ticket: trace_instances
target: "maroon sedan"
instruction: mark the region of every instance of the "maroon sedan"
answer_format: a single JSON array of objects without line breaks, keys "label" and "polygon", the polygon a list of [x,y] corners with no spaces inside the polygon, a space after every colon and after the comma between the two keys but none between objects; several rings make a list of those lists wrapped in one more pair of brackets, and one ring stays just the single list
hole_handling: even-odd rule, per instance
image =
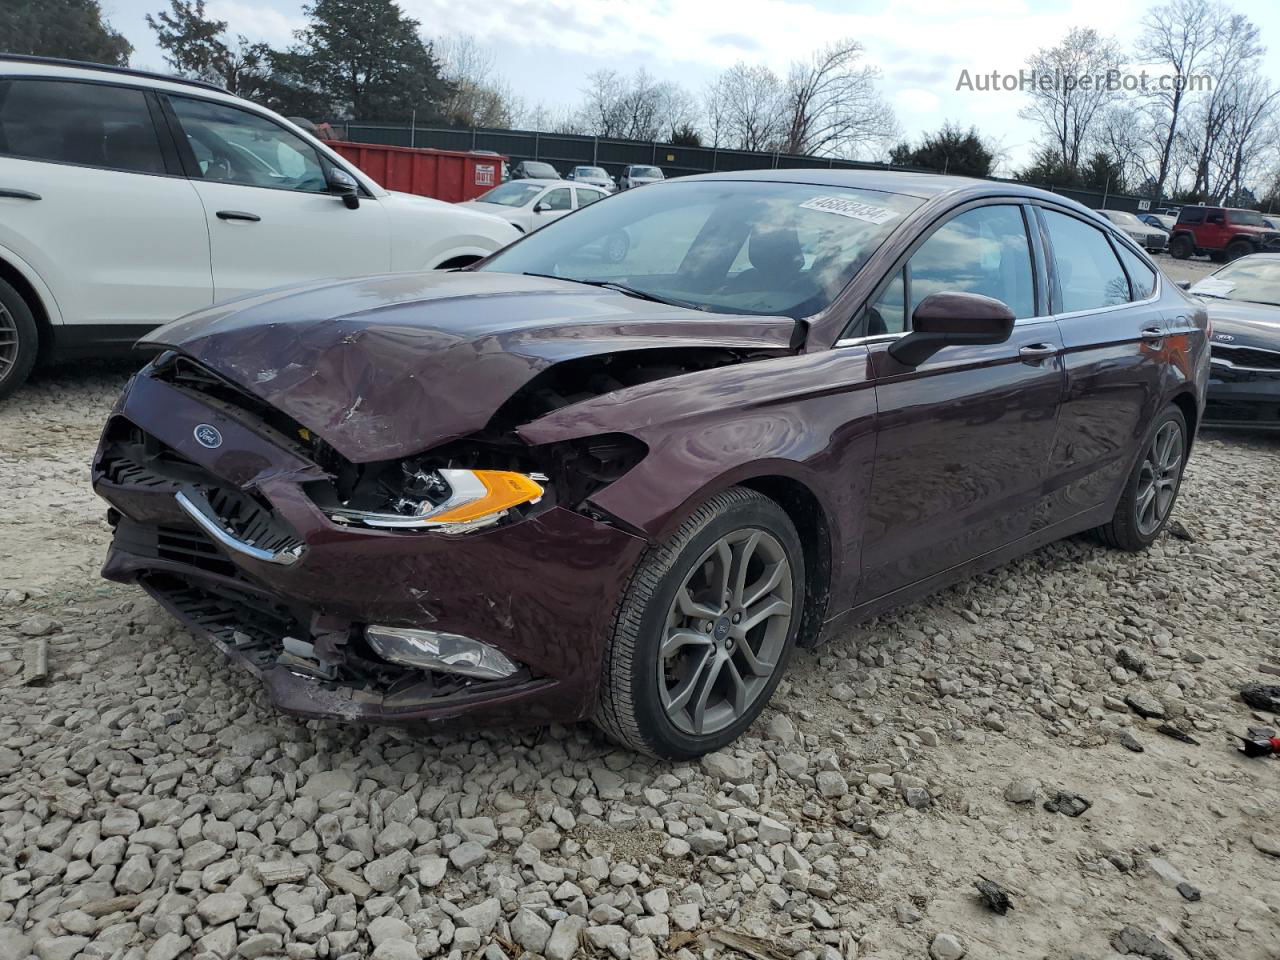
[{"label": "maroon sedan", "polygon": [[726,744],[748,727],[770,697],[795,647],[1064,536],[1095,529],[1109,545],[1136,551],[1155,541],[1170,516],[1203,407],[1209,359],[1204,308],[1167,282],[1125,235],[1063,197],[1016,185],[901,173],[778,171],[684,178],[619,195],[577,211],[467,270],[325,282],[249,297],[182,318],[146,338],[160,353],[129,385],[106,426],[92,476],[116,533],[103,575],[142,586],[186,624],[257,673],[284,712],[367,722],[535,723],[592,719],[626,746],[666,757],[691,757]]}]

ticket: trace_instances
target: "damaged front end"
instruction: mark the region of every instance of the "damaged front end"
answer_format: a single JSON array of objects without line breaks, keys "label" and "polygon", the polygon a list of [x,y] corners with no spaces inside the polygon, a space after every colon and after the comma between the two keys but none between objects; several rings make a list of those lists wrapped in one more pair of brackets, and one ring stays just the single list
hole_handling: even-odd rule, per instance
[{"label": "damaged front end", "polygon": [[109,502],[114,538],[103,576],[140,585],[180,621],[259,677],[276,706],[294,715],[377,722],[520,724],[583,720],[593,711],[601,659],[619,599],[646,544],[644,534],[593,506],[590,497],[631,471],[649,452],[643,443],[627,434],[604,434],[532,445],[518,435],[518,426],[575,402],[657,379],[751,358],[741,351],[699,349],[623,352],[554,364],[530,379],[498,408],[483,429],[409,456],[355,463],[295,419],[187,355],[167,351],[134,378],[108,422],[92,469],[95,490]]}]

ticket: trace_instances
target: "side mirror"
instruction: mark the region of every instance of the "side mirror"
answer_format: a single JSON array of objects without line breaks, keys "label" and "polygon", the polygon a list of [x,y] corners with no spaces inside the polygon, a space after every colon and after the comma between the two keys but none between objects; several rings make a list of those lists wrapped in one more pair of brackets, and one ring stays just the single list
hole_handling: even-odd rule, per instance
[{"label": "side mirror", "polygon": [[329,192],[341,198],[345,206],[349,209],[357,209],[360,203],[358,182],[344,170],[335,166],[329,166],[326,176],[326,181]]},{"label": "side mirror", "polygon": [[888,352],[897,362],[915,368],[945,346],[994,344],[1007,341],[1013,332],[1014,314],[1006,304],[999,300],[976,294],[960,292],[943,292],[928,296],[918,305],[912,315],[912,331],[891,345]]},{"label": "side mirror", "polygon": [[543,201],[540,201],[534,205],[533,212],[538,213],[544,212],[551,208]]}]

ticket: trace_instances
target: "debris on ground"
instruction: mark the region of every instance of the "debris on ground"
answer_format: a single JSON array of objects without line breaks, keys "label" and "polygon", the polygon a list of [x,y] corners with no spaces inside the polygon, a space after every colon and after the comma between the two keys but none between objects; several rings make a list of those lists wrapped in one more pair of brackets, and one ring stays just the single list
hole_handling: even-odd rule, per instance
[{"label": "debris on ground", "polygon": [[48,676],[48,640],[42,636],[25,642],[23,656],[24,663],[21,683],[26,686],[41,684],[45,682]]},{"label": "debris on ground", "polygon": [[980,897],[988,908],[1001,915],[1005,915],[1012,907],[1012,903],[1007,891],[998,884],[986,878],[981,878],[974,883]]},{"label": "debris on ground", "polygon": [[1090,801],[1079,795],[1068,791],[1057,791],[1054,796],[1044,802],[1043,807],[1047,811],[1062,814],[1069,817],[1078,817],[1089,809],[1093,805]]},{"label": "debris on ground", "polygon": [[1256,683],[1250,683],[1241,688],[1239,692],[1240,698],[1248,705],[1257,710],[1280,713],[1280,685]]},{"label": "debris on ground", "polygon": [[1236,734],[1230,734],[1240,742],[1237,747],[1238,751],[1248,757],[1263,757],[1275,755],[1280,755],[1280,737],[1275,736],[1275,731],[1268,728],[1250,728],[1246,735]]},{"label": "debris on ground", "polygon": [[1132,926],[1126,926],[1111,937],[1111,945],[1121,955],[1135,955],[1148,958],[1148,960],[1176,960],[1172,950],[1157,938]]},{"label": "debris on ground", "polygon": [[1157,732],[1171,738],[1190,745],[1199,745],[1199,741],[1175,725],[1168,723],[1163,723],[1156,727]]},{"label": "debris on ground", "polygon": [[1199,889],[1187,882],[1183,881],[1176,885],[1176,889],[1181,896],[1186,900],[1190,902],[1198,902],[1201,898],[1201,893]]},{"label": "debris on ground", "polygon": [[1125,748],[1137,753],[1141,753],[1145,752],[1145,748],[1132,732],[1128,730],[1123,730],[1120,734],[1118,740]]}]

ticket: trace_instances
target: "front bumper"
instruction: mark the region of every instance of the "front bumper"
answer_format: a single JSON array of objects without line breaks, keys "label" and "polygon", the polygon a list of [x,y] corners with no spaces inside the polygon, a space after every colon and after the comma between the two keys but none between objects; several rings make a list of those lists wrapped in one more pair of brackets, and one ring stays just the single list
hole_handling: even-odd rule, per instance
[{"label": "front bumper", "polygon": [[1280,372],[1242,370],[1216,361],[1211,364],[1204,421],[1205,427],[1249,429],[1280,429]]},{"label": "front bumper", "polygon": [[[594,708],[602,657],[617,604],[645,541],[553,503],[519,522],[458,535],[370,530],[336,525],[318,509],[301,486],[324,471],[250,414],[142,373],[128,387],[110,420],[94,463],[93,488],[111,504],[116,533],[102,574],[109,579],[139,584],[181,621],[260,677],[272,701],[283,711],[300,716],[379,722],[446,722],[487,725],[571,722],[588,717]],[[502,681],[475,680],[388,664],[362,643],[362,627],[372,623],[454,632],[492,644],[525,669]],[[288,564],[230,549],[194,522],[175,494],[193,484],[223,513],[234,513],[274,555],[296,554]],[[165,449],[161,476],[144,465],[120,462],[109,439],[124,430],[146,435]],[[286,636],[314,646],[321,663],[302,662],[283,649]],[[214,425],[224,440],[217,449],[205,449],[192,436],[197,424]]]}]

